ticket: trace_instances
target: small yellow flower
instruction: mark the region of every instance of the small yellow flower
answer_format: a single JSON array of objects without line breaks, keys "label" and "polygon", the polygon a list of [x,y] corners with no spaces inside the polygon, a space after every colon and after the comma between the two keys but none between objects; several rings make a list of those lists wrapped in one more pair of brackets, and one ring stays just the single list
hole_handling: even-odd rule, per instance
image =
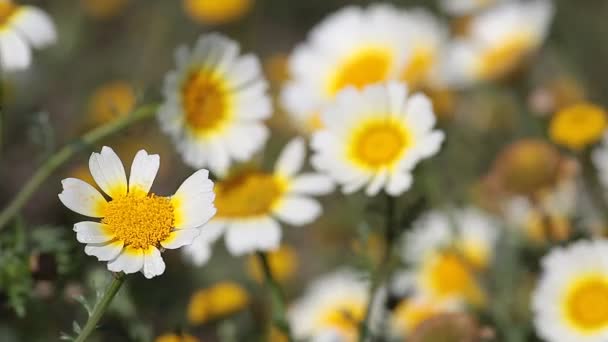
[{"label": "small yellow flower", "polygon": [[114,17],[118,15],[125,9],[129,2],[129,0],[102,0],[104,1],[96,0],[81,0],[81,5],[86,14],[94,18],[99,19],[106,19]]},{"label": "small yellow flower", "polygon": [[113,81],[97,88],[94,92],[89,101],[89,116],[95,124],[101,124],[109,122],[121,116],[129,114],[133,109],[136,103],[136,98],[134,89],[130,84],[124,81]]},{"label": "small yellow flower", "polygon": [[[268,261],[273,277],[281,282],[288,280],[294,273],[298,264],[298,259],[295,251],[291,246],[283,245],[275,250],[268,253]],[[250,275],[257,281],[262,282],[264,278],[259,260],[255,255],[251,255],[248,259],[247,264],[247,269]]]},{"label": "small yellow flower", "polygon": [[183,4],[186,12],[193,20],[203,23],[210,24],[222,24],[238,20],[246,14],[253,6],[254,0],[184,0]]},{"label": "small yellow flower", "polygon": [[201,324],[212,320],[230,315],[239,311],[246,307],[249,302],[249,296],[245,289],[238,284],[233,282],[220,282],[209,288],[199,290],[192,295],[188,308],[188,321],[192,324]]},{"label": "small yellow flower", "polygon": [[581,103],[564,108],[556,113],[551,121],[549,134],[551,138],[555,143],[569,148],[573,150],[580,150],[600,140],[602,135],[608,124],[605,110],[598,106],[588,103]]},{"label": "small yellow flower", "polygon": [[194,336],[193,336],[189,334],[180,334],[180,335],[170,333],[172,334],[164,334],[160,336],[158,336],[155,340],[155,342],[199,342],[200,340]]}]

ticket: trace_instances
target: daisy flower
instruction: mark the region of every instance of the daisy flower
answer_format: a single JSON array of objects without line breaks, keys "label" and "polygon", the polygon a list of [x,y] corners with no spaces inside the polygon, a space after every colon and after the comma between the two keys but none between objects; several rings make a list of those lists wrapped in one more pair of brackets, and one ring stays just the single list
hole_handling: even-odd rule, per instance
[{"label": "daisy flower", "polygon": [[358,334],[359,324],[364,318],[367,304],[368,288],[367,283],[361,280],[361,276],[349,270],[343,269],[323,277],[313,282],[303,297],[291,305],[287,314],[295,339],[310,339],[310,341],[336,341],[345,342],[356,341]]},{"label": "daisy flower", "polygon": [[303,139],[297,138],[287,144],[281,152],[272,172],[248,169],[237,172],[217,182],[215,187],[217,214],[205,227],[202,232],[203,237],[196,241],[192,248],[208,248],[209,244],[222,233],[224,233],[227,249],[232,255],[241,255],[256,251],[271,251],[280,247],[281,235],[281,226],[279,221],[295,226],[300,226],[308,224],[315,220],[322,212],[322,206],[310,196],[330,193],[334,186],[330,178],[321,174],[311,173],[298,174],[305,160],[305,144]]},{"label": "daisy flower", "polygon": [[209,34],[201,37],[191,51],[183,45],[176,52],[177,69],[167,74],[164,85],[165,101],[159,111],[158,116],[162,129],[170,135],[185,163],[196,168],[208,166],[212,172],[221,175],[225,173],[233,160],[240,161],[248,160],[255,152],[262,148],[268,138],[268,130],[262,121],[271,115],[271,103],[267,91],[267,81],[262,77],[260,63],[256,57],[249,54],[240,56],[237,43],[219,34]]},{"label": "daisy flower", "polygon": [[556,247],[541,260],[542,273],[537,286],[532,295],[532,308],[534,315],[534,324],[540,337],[548,341],[563,342],[599,342],[608,340],[608,265],[606,257],[608,253],[608,243],[604,240],[597,241],[578,241],[566,247]]},{"label": "daisy flower", "polygon": [[442,10],[448,14],[456,16],[462,16],[476,13],[481,11],[506,0],[440,0],[439,4]]},{"label": "daisy flower", "polygon": [[31,48],[42,48],[48,46],[56,41],[56,33],[54,25],[50,17],[43,11],[39,8],[27,5],[19,5],[9,0],[0,0],[0,66],[4,71],[24,69],[30,65],[31,61]]},{"label": "daisy flower", "polygon": [[482,304],[484,300],[484,293],[475,278],[475,272],[487,267],[492,260],[494,247],[498,234],[495,220],[475,209],[469,208],[454,212],[452,216],[437,212],[430,212],[414,223],[414,229],[406,235],[404,245],[404,260],[413,264],[416,271],[416,279],[417,287],[423,295],[441,301],[456,303],[467,302],[476,305]]},{"label": "daisy flower", "polygon": [[319,170],[327,173],[341,185],[343,193],[352,193],[366,186],[366,195],[373,196],[384,188],[388,194],[395,196],[409,189],[413,181],[411,172],[419,161],[432,156],[438,152],[444,137],[443,131],[434,130],[435,118],[430,100],[423,94],[408,95],[407,87],[403,84],[393,82],[386,84],[371,85],[361,90],[349,88],[341,92],[334,103],[325,110],[322,117],[324,128],[314,133],[311,144],[315,154],[311,159],[313,166]]},{"label": "daisy flower", "polygon": [[531,1],[519,1],[507,2],[491,9],[472,19],[467,37],[458,40],[454,42],[448,53],[445,70],[449,82],[455,85],[466,86],[476,82],[501,79],[519,67],[525,59],[536,51],[542,44],[547,36],[551,20],[554,12],[552,2],[548,0],[535,0]]},{"label": "daisy flower", "polygon": [[191,243],[200,234],[200,227],[204,224],[215,214],[213,184],[208,178],[208,170],[199,170],[183,182],[174,195],[169,197],[159,196],[149,192],[160,165],[159,155],[150,155],[144,150],[140,150],[134,157],[128,182],[122,162],[110,147],[103,147],[100,153],[93,153],[89,160],[89,168],[96,183],[110,199],[109,201],[93,186],[79,179],[67,178],[62,181],[63,190],[59,195],[60,201],[71,210],[82,215],[102,219],[99,221],[83,221],[74,225],[77,241],[86,244],[85,253],[96,257],[101,261],[108,262],[107,268],[113,272],[133,273],[141,271],[147,279],[162,274],[166,268],[160,250],[165,249],[175,249]]},{"label": "daisy flower", "polygon": [[310,131],[320,128],[319,116],[325,105],[331,102],[340,91],[349,86],[360,88],[382,81],[398,79],[404,63],[407,52],[407,34],[408,28],[400,11],[390,5],[374,5],[364,9],[359,7],[351,6],[342,9],[326,18],[309,33],[307,41],[297,46],[289,59],[288,66],[291,81],[286,84],[281,94],[281,102],[283,106],[304,131]]},{"label": "daisy flower", "polygon": [[563,108],[551,118],[549,129],[549,135],[552,141],[557,144],[578,151],[599,141],[608,126],[608,118],[604,109],[596,105],[589,103],[580,103]]}]

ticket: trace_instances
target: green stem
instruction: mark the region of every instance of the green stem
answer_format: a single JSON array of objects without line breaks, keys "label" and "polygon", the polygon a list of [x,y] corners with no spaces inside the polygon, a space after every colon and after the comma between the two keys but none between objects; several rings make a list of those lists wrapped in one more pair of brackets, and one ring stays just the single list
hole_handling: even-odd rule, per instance
[{"label": "green stem", "polygon": [[121,287],[124,282],[126,278],[125,273],[120,273],[115,276],[109,286],[106,290],[103,296],[95,305],[92,312],[89,317],[85,325],[74,342],[82,342],[86,340],[95,329],[99,321],[107,309],[114,297]]},{"label": "green stem", "polygon": [[284,294],[279,284],[273,276],[270,267],[267,256],[264,252],[257,252],[257,256],[261,264],[267,286],[268,286],[273,298],[273,323],[278,329],[282,331],[290,342],[293,340],[289,323],[286,317],[286,306]]},{"label": "green stem", "polygon": [[386,195],[386,212],[384,232],[385,245],[384,252],[377,271],[372,277],[372,282],[368,297],[368,301],[364,318],[360,325],[359,334],[359,341],[367,341],[367,337],[370,336],[370,341],[373,341],[373,336],[371,336],[369,327],[372,310],[372,304],[382,283],[391,277],[391,260],[393,247],[396,236],[394,217],[395,205],[395,198],[387,194]]},{"label": "green stem", "polygon": [[93,130],[87,133],[80,138],[66,145],[49,158],[34,174],[29,180],[21,189],[7,207],[0,212],[0,229],[1,231],[21,209],[40,186],[55,170],[66,162],[74,155],[89,146],[99,141],[128,127],[137,122],[151,117],[156,113],[157,105],[147,105],[139,108],[130,114],[108,123]]}]

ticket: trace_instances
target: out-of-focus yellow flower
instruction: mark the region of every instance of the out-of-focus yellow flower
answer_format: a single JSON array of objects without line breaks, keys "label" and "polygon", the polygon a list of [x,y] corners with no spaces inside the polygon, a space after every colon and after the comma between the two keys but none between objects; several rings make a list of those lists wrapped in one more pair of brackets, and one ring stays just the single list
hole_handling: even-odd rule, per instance
[{"label": "out-of-focus yellow flower", "polygon": [[96,124],[101,124],[109,122],[121,116],[126,115],[132,111],[136,103],[136,98],[134,89],[130,84],[124,81],[114,81],[103,85],[95,90],[89,101],[89,114],[92,120]]},{"label": "out-of-focus yellow flower", "polygon": [[571,229],[570,221],[567,217],[543,214],[537,211],[529,213],[525,227],[525,232],[532,242],[537,243],[544,243],[548,241],[558,242],[560,241],[564,241],[570,237]]},{"label": "out-of-focus yellow flower", "polygon": [[608,124],[605,109],[590,103],[581,103],[575,105],[569,106],[561,110],[554,115],[551,121],[549,131],[550,138],[557,144],[567,147],[573,150],[580,150],[599,141]]},{"label": "out-of-focus yellow flower", "polygon": [[106,19],[114,17],[118,15],[125,9],[129,2],[129,0],[81,0],[81,5],[86,14],[92,17],[99,19]]},{"label": "out-of-focus yellow flower", "polygon": [[194,20],[202,23],[211,24],[222,24],[238,20],[242,17],[253,7],[254,1],[252,0],[184,0],[183,3],[186,13]]},{"label": "out-of-focus yellow flower", "polygon": [[279,85],[283,84],[289,78],[288,63],[288,56],[282,53],[278,53],[271,56],[264,61],[264,69],[267,76],[270,82],[274,84]]},{"label": "out-of-focus yellow flower", "polygon": [[273,325],[270,331],[269,342],[288,342],[289,340],[287,336]]},{"label": "out-of-focus yellow flower", "polygon": [[407,340],[408,342],[451,341],[479,341],[482,332],[476,320],[470,315],[463,313],[446,313],[430,318],[420,325]]},{"label": "out-of-focus yellow flower", "polygon": [[453,117],[456,106],[457,97],[455,93],[451,89],[443,87],[431,87],[429,88],[423,89],[423,92],[427,94],[431,101],[433,105],[434,113],[438,120],[448,120]]},{"label": "out-of-focus yellow flower", "polygon": [[391,326],[400,335],[404,336],[412,331],[425,321],[445,311],[445,310],[439,302],[426,298],[411,297],[413,298],[407,298],[401,301],[394,310],[391,317]]},{"label": "out-of-focus yellow flower", "polygon": [[183,334],[177,335],[179,334],[168,333],[170,334],[164,334],[160,336],[158,336],[155,340],[155,342],[199,342],[200,340],[194,336],[193,336],[189,334]]},{"label": "out-of-focus yellow flower", "polygon": [[190,300],[187,313],[188,321],[192,324],[201,324],[222,317],[228,316],[241,310],[247,306],[249,302],[249,296],[246,290],[238,284],[233,282],[220,282],[211,287],[199,290],[193,294]]},{"label": "out-of-focus yellow flower", "polygon": [[[283,245],[275,250],[268,253],[267,256],[269,265],[274,279],[282,282],[288,280],[294,273],[298,265],[298,260],[296,252],[291,246]],[[256,280],[262,282],[264,278],[262,267],[259,260],[255,255],[251,255],[247,261],[247,268],[250,275]]]}]

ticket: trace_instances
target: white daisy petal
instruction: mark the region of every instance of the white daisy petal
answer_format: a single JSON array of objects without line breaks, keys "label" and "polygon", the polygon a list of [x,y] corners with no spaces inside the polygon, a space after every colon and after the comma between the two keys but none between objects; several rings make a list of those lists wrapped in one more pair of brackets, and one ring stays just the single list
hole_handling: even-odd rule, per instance
[{"label": "white daisy petal", "polygon": [[211,246],[221,235],[224,231],[225,223],[219,220],[215,219],[203,226],[200,230],[200,235],[193,240],[192,244],[186,246],[183,250],[184,253],[195,265],[200,266],[206,264],[211,255]]},{"label": "white daisy petal", "polygon": [[19,11],[12,23],[19,32],[21,34],[36,48],[41,48],[54,43],[57,38],[57,36],[54,25],[50,17],[44,11],[32,6],[23,6]]},{"label": "white daisy petal", "polygon": [[213,202],[215,197],[213,190],[213,183],[209,178],[209,172],[206,170],[199,170],[186,179],[171,198],[171,202],[174,208],[175,220],[175,227],[179,229],[192,228],[196,228],[201,226],[207,222],[216,212]]},{"label": "white daisy petal", "polygon": [[324,195],[332,192],[335,187],[333,181],[327,176],[321,174],[311,173],[305,173],[295,177],[290,184],[290,188],[289,189],[290,193],[306,195]]},{"label": "white daisy petal", "polygon": [[142,249],[138,249],[127,246],[116,258],[108,263],[108,270],[115,272],[124,272],[125,274],[129,274],[139,272],[144,266],[144,253]]},{"label": "white daisy petal", "polygon": [[282,221],[295,226],[299,226],[309,224],[319,217],[322,211],[321,205],[315,200],[307,197],[297,196],[289,196],[282,200],[278,207],[274,209],[274,214]]},{"label": "white daisy petal", "polygon": [[163,259],[159,250],[153,246],[150,246],[143,254],[143,273],[145,277],[149,279],[159,275],[163,274],[165,269],[165,264]]},{"label": "white daisy petal", "polygon": [[302,167],[304,162],[305,156],[305,146],[303,138],[295,138],[286,145],[282,151],[275,165],[275,172],[288,178],[293,177]]},{"label": "white daisy petal", "polygon": [[123,249],[124,243],[121,241],[113,241],[115,242],[96,244],[90,244],[86,245],[84,250],[87,255],[95,256],[100,261],[109,261],[114,259],[120,254]]},{"label": "white daisy petal", "polygon": [[77,241],[84,243],[102,243],[107,242],[113,239],[114,237],[103,224],[97,222],[83,221],[75,224],[73,229],[77,234]]},{"label": "white daisy petal", "polygon": [[94,187],[87,183],[78,179],[72,178],[67,178],[62,181],[63,190],[59,195],[60,201],[69,209],[79,214],[91,217],[103,217],[103,211],[107,202],[104,198]]},{"label": "white daisy petal", "polygon": [[10,30],[2,30],[0,33],[0,64],[3,70],[9,71],[12,70],[19,70],[27,68],[31,62],[31,50],[24,40],[19,36],[17,32]]},{"label": "white daisy petal", "polygon": [[163,241],[161,241],[161,246],[168,249],[176,249],[181,247],[187,245],[191,244],[200,233],[200,229],[180,229],[174,231],[170,233],[169,237]]},{"label": "white daisy petal", "polygon": [[264,218],[260,219],[254,219],[246,221],[232,223],[227,227],[226,234],[226,246],[229,252],[233,255],[238,256],[256,251],[266,251],[273,250],[279,247],[281,238],[281,229],[278,223],[271,218]]},{"label": "white daisy petal", "polygon": [[387,184],[386,185],[386,190],[389,195],[393,196],[397,196],[408,190],[411,186],[413,182],[413,176],[409,173],[395,173],[390,176]]},{"label": "white daisy petal", "polygon": [[136,154],[132,164],[129,179],[129,192],[131,193],[137,191],[148,193],[154,181],[160,165],[160,157],[157,155],[150,155],[144,150],[140,150]]},{"label": "white daisy petal", "polygon": [[111,148],[104,146],[100,153],[92,153],[92,154],[89,160],[89,166],[93,179],[106,194],[113,198],[127,194],[127,180],[123,164],[120,159]]}]

